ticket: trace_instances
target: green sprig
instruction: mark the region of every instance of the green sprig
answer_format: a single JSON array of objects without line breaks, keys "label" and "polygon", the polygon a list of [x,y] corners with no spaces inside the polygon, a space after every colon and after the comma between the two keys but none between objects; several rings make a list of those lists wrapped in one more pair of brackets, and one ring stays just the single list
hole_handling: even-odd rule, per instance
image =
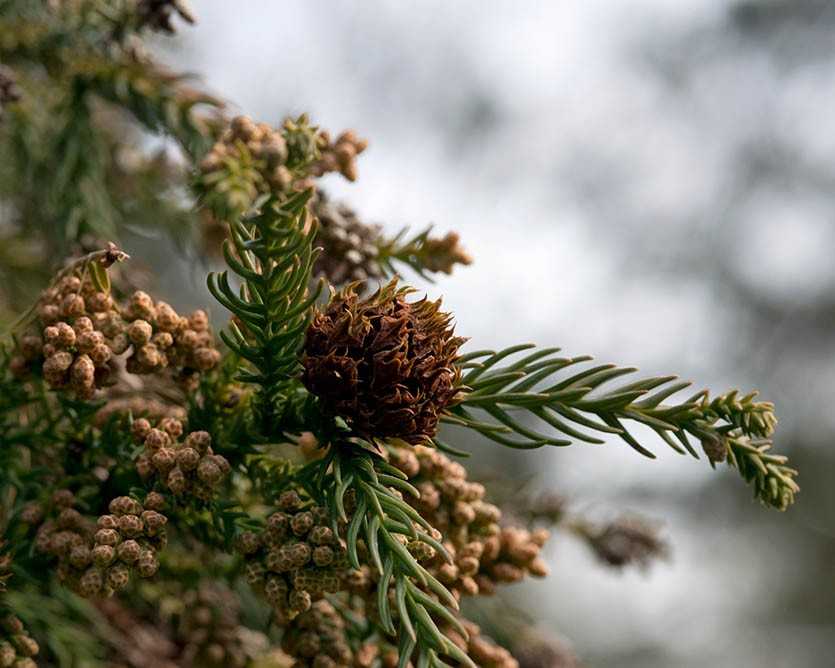
[{"label": "green sprig", "polygon": [[[379,627],[384,634],[399,638],[400,668],[407,666],[414,652],[418,652],[418,666],[447,666],[440,657],[445,656],[471,668],[476,668],[471,659],[440,630],[438,623],[450,625],[466,638],[467,633],[455,614],[459,605],[448,589],[421,565],[406,546],[413,541],[423,542],[450,561],[450,556],[437,538],[438,534],[428,522],[393,489],[419,497],[418,491],[409,484],[405,474],[379,457],[346,442],[331,448],[324,460],[311,465],[309,485],[316,489],[331,511],[334,528],[344,522],[349,561],[354,568],[360,569],[360,540],[364,542],[372,564],[380,574],[378,586]],[[356,507],[352,513],[346,512],[346,496],[351,489],[356,496]],[[395,595],[393,608],[388,593],[393,589]]]},{"label": "green sprig", "polygon": [[208,275],[208,287],[214,297],[237,317],[220,335],[229,348],[250,365],[237,376],[240,381],[257,385],[259,389],[254,406],[259,419],[261,432],[266,436],[281,433],[282,408],[290,395],[288,389],[298,377],[300,370],[300,352],[311,315],[311,308],[323,287],[321,281],[313,291],[309,289],[315,253],[312,244],[316,228],[305,209],[312,192],[304,191],[283,200],[271,196],[262,205],[256,215],[230,225],[230,239],[224,243],[224,255],[230,270],[241,279],[240,290],[233,288],[228,271]]},{"label": "green sprig", "polygon": [[[377,251],[376,261],[386,277],[399,275],[398,265],[405,265],[426,281],[435,282],[432,274],[443,273],[450,273],[456,264],[471,264],[471,258],[457,247],[457,235],[450,234],[442,239],[430,235],[434,227],[430,226],[408,237],[409,228],[403,228],[393,237],[379,236],[376,241]],[[456,241],[450,245],[445,243],[452,235]]]},{"label": "green sprig", "polygon": [[[470,428],[500,444],[517,449],[532,449],[547,445],[566,446],[578,441],[596,444],[604,443],[597,433],[617,435],[638,452],[650,458],[655,456],[626,428],[625,421],[637,422],[651,429],[676,452],[699,457],[689,438],[695,438],[707,451],[712,449],[711,464],[724,459],[754,488],[755,496],[767,505],[783,510],[791,504],[799,488],[794,479],[798,472],[786,465],[787,457],[769,453],[776,420],[771,403],[755,401],[756,392],[741,397],[734,391],[712,398],[705,389],[679,403],[664,403],[671,397],[691,385],[672,376],[653,377],[608,389],[615,379],[632,374],[637,370],[608,364],[575,369],[579,364],[590,361],[590,357],[560,357],[558,348],[535,349],[533,345],[523,344],[500,351],[477,351],[463,356],[457,361],[463,372],[461,402],[443,418],[445,422]],[[519,418],[519,412],[552,428],[549,434]],[[486,414],[486,419],[477,418],[476,413]],[[560,378],[570,368],[574,373]]]}]

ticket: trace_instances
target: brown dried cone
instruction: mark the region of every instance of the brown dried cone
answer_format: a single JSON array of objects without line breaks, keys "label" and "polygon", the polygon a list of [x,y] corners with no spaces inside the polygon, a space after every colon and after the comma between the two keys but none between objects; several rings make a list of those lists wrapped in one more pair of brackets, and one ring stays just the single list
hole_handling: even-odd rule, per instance
[{"label": "brown dried cone", "polygon": [[406,495],[405,499],[443,536],[443,544],[454,560],[450,564],[438,553],[420,562],[458,598],[464,595],[478,595],[479,587],[476,579],[487,544],[500,533],[501,512],[497,507],[485,501],[485,487],[479,483],[468,481],[466,469],[436,450],[428,447],[418,446],[414,448],[392,447],[389,451],[389,461],[406,474],[421,494],[419,500]]},{"label": "brown dried cone", "polygon": [[40,649],[37,642],[29,636],[22,622],[15,616],[7,614],[0,617],[0,668],[36,668],[37,664],[32,657],[36,656]]},{"label": "brown dried cone", "polygon": [[139,0],[136,10],[140,25],[171,34],[175,32],[172,20],[175,15],[179,15],[183,20],[190,24],[196,23],[194,15],[186,0]]},{"label": "brown dried cone", "polygon": [[182,597],[183,609],[176,630],[176,638],[184,646],[177,664],[185,668],[244,668],[252,657],[250,650],[244,638],[244,629],[240,622],[240,604],[236,595],[231,590],[214,583],[204,582],[199,585],[198,589],[186,592]]},{"label": "brown dried cone", "polygon": [[155,428],[147,418],[139,418],[132,423],[133,440],[144,445],[144,449],[135,462],[137,472],[145,480],[155,477],[163,487],[179,497],[192,496],[203,501],[212,499],[232,469],[224,457],[213,452],[211,435],[204,431],[195,431],[188,434],[181,440],[184,430],[183,422],[171,417],[161,419]]},{"label": "brown dried cone", "polygon": [[366,299],[359,298],[356,285],[350,285],[335,295],[326,308],[315,315],[306,335],[303,361],[304,369],[303,382],[312,393],[318,396],[326,410],[343,418],[357,434],[371,441],[394,438],[413,444],[428,443],[435,434],[440,416],[457,399],[459,372],[455,366],[458,349],[465,339],[454,336],[450,315],[440,311],[440,301],[431,302],[426,299],[409,303],[406,298],[412,290],[398,287],[395,279]]},{"label": "brown dried cone", "polygon": [[282,493],[278,501],[279,510],[268,517],[265,529],[259,532],[247,532],[238,537],[238,549],[246,558],[246,578],[250,585],[261,592],[274,609],[279,620],[287,621],[310,609],[311,605],[328,593],[336,593],[343,589],[349,569],[345,544],[333,531],[328,511],[323,507],[304,503],[300,495],[293,489]]},{"label": "brown dried cone", "polygon": [[653,561],[667,557],[669,553],[669,546],[659,534],[659,527],[642,518],[633,516],[625,516],[603,526],[595,526],[588,523],[578,522],[573,529],[583,537],[599,559],[605,564],[617,568],[634,565],[644,568],[649,567]]},{"label": "brown dried cone", "polygon": [[170,368],[176,381],[189,391],[197,388],[200,374],[211,370],[219,363],[221,355],[215,346],[206,311],[195,310],[187,317],[182,317],[168,304],[162,301],[156,302],[146,292],[136,291],[131,296],[129,302],[121,311],[126,324],[124,332],[127,344],[133,347],[126,363],[126,371],[137,374],[149,374]]},{"label": "brown dried cone", "polygon": [[349,282],[382,278],[383,273],[377,261],[378,247],[381,231],[379,226],[366,224],[359,219],[353,210],[346,205],[329,201],[323,191],[317,191],[317,196],[311,207],[313,214],[319,222],[315,244],[323,249],[314,266],[314,274],[325,276],[332,285],[341,285]]},{"label": "brown dried cone", "polygon": [[309,610],[300,614],[287,626],[282,642],[282,649],[295,660],[292,668],[370,668],[377,657],[377,648],[370,644],[354,648],[348,636],[345,620],[328,601],[321,600],[314,603]]},{"label": "brown dried cone", "polygon": [[79,398],[90,399],[97,389],[111,383],[115,374],[114,357],[127,348],[123,333],[124,325],[108,293],[97,290],[91,281],[70,274],[42,293],[37,305],[35,329],[28,332],[19,341],[16,358],[12,362],[12,369],[22,376],[39,363],[45,380],[52,389],[67,388]]}]

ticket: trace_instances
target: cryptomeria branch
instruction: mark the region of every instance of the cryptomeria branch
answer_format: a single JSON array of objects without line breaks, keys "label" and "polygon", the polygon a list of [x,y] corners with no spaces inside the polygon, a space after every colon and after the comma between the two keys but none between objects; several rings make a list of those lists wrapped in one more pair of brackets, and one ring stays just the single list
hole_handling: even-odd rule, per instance
[{"label": "cryptomeria branch", "polygon": [[[212,146],[220,122],[219,111],[222,105],[219,99],[184,84],[189,77],[168,72],[150,62],[132,60],[127,57],[120,61],[93,59],[82,60],[74,64],[75,76],[85,87],[103,98],[119,105],[134,115],[136,119],[152,132],[171,135],[193,160],[199,160]],[[197,112],[200,108],[214,110],[214,115]]]},{"label": "cryptomeria branch", "polygon": [[249,363],[250,368],[241,370],[239,380],[258,385],[256,411],[261,431],[264,436],[280,433],[282,408],[289,388],[300,372],[299,354],[310,317],[310,308],[317,298],[323,284],[311,292],[308,288],[315,255],[312,245],[316,223],[310,220],[306,207],[311,191],[304,191],[282,202],[273,196],[265,201],[256,215],[231,225],[231,239],[224,244],[224,253],[228,266],[241,280],[240,290],[233,289],[228,271],[209,275],[208,286],[215,298],[235,315],[235,319],[221,336],[231,350]]},{"label": "cryptomeria branch", "polygon": [[460,239],[457,233],[451,232],[442,237],[431,236],[431,226],[411,237],[406,237],[409,228],[402,229],[398,234],[391,238],[380,236],[377,241],[377,262],[386,276],[398,275],[396,264],[404,264],[426,280],[432,281],[431,273],[451,274],[455,265],[470,265],[473,258],[460,246]]},{"label": "cryptomeria branch", "polygon": [[[419,498],[419,492],[409,483],[406,475],[382,459],[350,443],[344,443],[329,449],[326,458],[312,466],[308,485],[317,490],[331,510],[334,528],[341,522],[347,524],[346,538],[349,561],[354,568],[360,569],[360,541],[363,541],[371,563],[378,570],[377,599],[380,631],[399,640],[400,668],[405,668],[416,649],[422,666],[442,666],[441,656],[447,656],[464,665],[475,668],[470,658],[441,631],[439,626],[450,626],[466,638],[467,632],[453,612],[458,610],[458,603],[446,587],[424,568],[409,550],[412,543],[422,543],[441,554],[451,563],[451,558],[439,540],[441,536],[417,511],[403,500],[404,493]],[[353,494],[354,508],[348,513],[346,499],[349,492]],[[393,607],[389,595],[393,591]]]},{"label": "cryptomeria branch", "polygon": [[[519,345],[499,352],[479,351],[462,356],[457,362],[465,372],[461,381],[466,391],[460,404],[450,410],[443,420],[471,428],[501,444],[520,449],[538,448],[545,445],[566,446],[577,440],[592,443],[604,443],[593,432],[618,435],[634,449],[647,457],[654,457],[625,426],[624,421],[638,422],[651,429],[676,452],[698,457],[689,436],[701,443],[711,463],[727,460],[754,489],[755,496],[766,504],[782,510],[792,503],[799,488],[794,480],[797,472],[786,465],[786,457],[769,453],[776,420],[771,403],[755,401],[756,392],[740,398],[735,391],[710,399],[706,389],[679,403],[664,403],[668,398],[691,385],[672,376],[651,378],[604,390],[607,383],[636,370],[608,364],[586,368],[560,380],[555,377],[562,371],[591,359],[587,356],[571,358],[558,357],[558,348],[535,350],[519,358],[520,353],[534,349],[533,345]],[[544,433],[521,422],[512,412],[521,412],[537,419],[559,432],[560,436]],[[476,419],[475,412],[486,413],[487,421]]]}]

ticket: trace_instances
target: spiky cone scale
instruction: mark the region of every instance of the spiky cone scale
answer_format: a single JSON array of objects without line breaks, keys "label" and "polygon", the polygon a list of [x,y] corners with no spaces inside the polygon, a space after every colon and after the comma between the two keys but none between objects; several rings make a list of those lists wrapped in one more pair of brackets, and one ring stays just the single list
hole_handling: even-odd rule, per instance
[{"label": "spiky cone scale", "polygon": [[307,331],[303,360],[303,381],[308,390],[318,397],[327,411],[344,419],[356,434],[371,442],[397,438],[411,444],[430,443],[442,415],[459,397],[459,372],[455,365],[458,349],[466,339],[455,336],[450,315],[440,310],[441,302],[424,299],[414,302],[406,301],[412,289],[399,287],[394,279],[365,299],[360,297],[357,284],[351,284],[333,296],[328,306],[316,313]]}]

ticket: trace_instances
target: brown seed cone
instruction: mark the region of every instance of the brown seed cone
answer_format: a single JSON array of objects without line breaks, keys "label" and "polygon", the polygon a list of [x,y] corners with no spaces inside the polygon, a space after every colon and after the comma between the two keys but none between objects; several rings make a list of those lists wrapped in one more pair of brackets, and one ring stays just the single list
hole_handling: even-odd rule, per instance
[{"label": "brown seed cone", "polygon": [[377,260],[378,250],[377,243],[381,234],[379,226],[367,224],[361,221],[353,210],[343,204],[331,202],[322,191],[318,189],[315,201],[311,204],[312,212],[319,222],[315,244],[323,249],[314,266],[314,274],[325,276],[331,284],[339,286],[351,281],[359,281],[382,278],[383,274]]},{"label": "brown seed cone", "polygon": [[465,339],[454,336],[450,315],[440,311],[440,301],[431,302],[426,299],[410,303],[405,299],[411,290],[398,287],[394,280],[366,299],[359,298],[356,285],[350,285],[334,296],[329,305],[315,316],[307,332],[303,362],[304,367],[303,382],[312,393],[318,396],[327,410],[344,418],[357,434],[369,440],[397,438],[412,444],[428,443],[435,434],[438,422],[444,410],[455,402],[458,394],[459,372],[455,365],[459,347]]},{"label": "brown seed cone", "polygon": [[580,530],[585,536],[589,545],[600,560],[606,565],[617,568],[635,565],[641,568],[648,568],[654,561],[666,558],[669,554],[669,546],[660,534],[659,527],[642,518],[633,516],[624,516],[602,526],[596,527],[584,527]]}]

